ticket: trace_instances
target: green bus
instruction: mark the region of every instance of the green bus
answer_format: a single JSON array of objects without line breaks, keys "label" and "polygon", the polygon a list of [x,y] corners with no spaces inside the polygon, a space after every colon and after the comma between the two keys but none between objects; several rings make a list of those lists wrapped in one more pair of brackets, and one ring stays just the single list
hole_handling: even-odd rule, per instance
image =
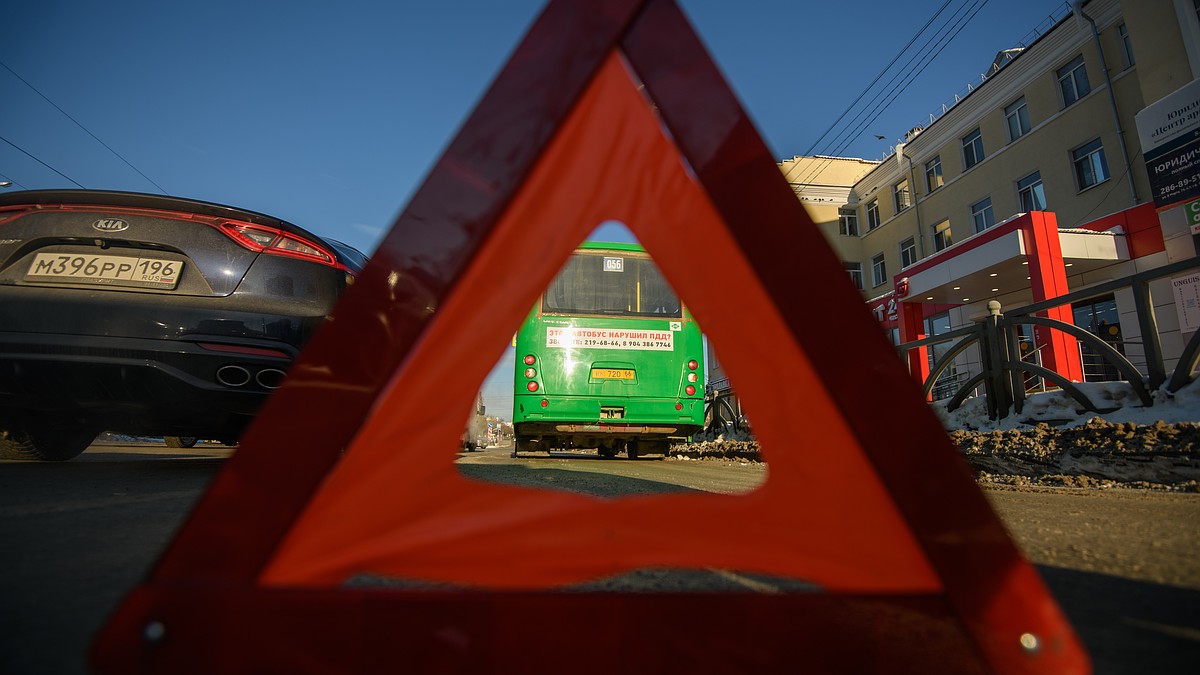
[{"label": "green bus", "polygon": [[701,430],[704,419],[704,378],[702,337],[698,325],[641,246],[635,244],[588,242],[576,250],[533,308],[516,335],[513,418],[516,441],[512,454],[594,448],[601,457],[611,458],[624,451],[631,460],[642,454],[667,454],[671,443],[683,442]]}]

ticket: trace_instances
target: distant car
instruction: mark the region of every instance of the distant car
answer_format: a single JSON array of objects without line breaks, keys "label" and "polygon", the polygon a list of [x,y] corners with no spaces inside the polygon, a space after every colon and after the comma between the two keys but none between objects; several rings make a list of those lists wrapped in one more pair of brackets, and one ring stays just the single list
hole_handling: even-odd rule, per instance
[{"label": "distant car", "polygon": [[350,246],[318,236],[284,220],[238,208],[180,198],[136,193],[78,190],[42,190],[0,194],[0,458],[66,460],[83,453],[100,431],[163,437],[169,446],[184,447],[206,438],[234,444],[263,402],[280,384],[298,353],[366,263],[366,257]]}]

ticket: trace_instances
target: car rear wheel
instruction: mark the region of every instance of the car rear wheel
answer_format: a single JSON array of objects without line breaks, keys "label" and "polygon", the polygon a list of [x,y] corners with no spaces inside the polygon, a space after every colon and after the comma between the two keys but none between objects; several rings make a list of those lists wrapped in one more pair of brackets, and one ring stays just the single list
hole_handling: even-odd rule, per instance
[{"label": "car rear wheel", "polygon": [[0,430],[0,458],[6,459],[48,461],[64,461],[76,457],[89,447],[98,432],[88,428],[61,428],[47,425],[23,429]]},{"label": "car rear wheel", "polygon": [[164,436],[163,439],[166,446],[176,448],[189,448],[195,446],[198,441],[198,437],[167,436]]}]

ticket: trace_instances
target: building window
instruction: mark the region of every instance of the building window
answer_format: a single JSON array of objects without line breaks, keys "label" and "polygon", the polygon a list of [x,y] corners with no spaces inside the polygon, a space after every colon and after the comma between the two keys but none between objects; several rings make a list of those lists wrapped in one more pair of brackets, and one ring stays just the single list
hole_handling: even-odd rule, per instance
[{"label": "building window", "polygon": [[1039,171],[1036,171],[1017,182],[1018,193],[1021,209],[1025,212],[1046,210],[1046,202],[1043,185]]},{"label": "building window", "polygon": [[972,167],[984,159],[984,151],[982,137],[979,129],[977,128],[962,139],[964,163],[964,171]]},{"label": "building window", "polygon": [[839,234],[843,236],[859,236],[857,212],[855,208],[839,208]]},{"label": "building window", "polygon": [[844,262],[843,263],[844,268],[849,275],[856,289],[860,290],[860,291],[864,289],[864,282],[862,266],[859,262]]},{"label": "building window", "polygon": [[995,220],[990,197],[971,205],[971,215],[976,234],[994,226]]},{"label": "building window", "polygon": [[940,155],[925,163],[925,173],[927,184],[927,192],[931,192],[944,185]]},{"label": "building window", "polygon": [[[1131,67],[1136,64],[1131,41],[1126,24],[1123,23],[1118,26],[1118,30],[1122,46],[1125,59],[1126,67]],[[1198,7],[1200,7],[1200,2],[1198,2]]]},{"label": "building window", "polygon": [[880,253],[872,258],[872,276],[873,286],[878,287],[886,282],[886,271],[884,254]]},{"label": "building window", "polygon": [[900,243],[899,247],[901,264],[901,269],[906,268],[914,264],[918,261],[917,254],[917,247],[915,242],[915,238],[911,237]]},{"label": "building window", "polygon": [[1101,140],[1097,138],[1072,152],[1076,180],[1079,191],[1083,191],[1108,179],[1109,173]]},{"label": "building window", "polygon": [[893,186],[893,191],[895,210],[898,213],[908,208],[911,204],[911,200],[908,180],[905,179]]},{"label": "building window", "polygon": [[1004,109],[1010,143],[1016,140],[1030,131],[1031,127],[1025,99],[1023,97],[1018,100]]},{"label": "building window", "polygon": [[1058,79],[1064,107],[1069,106],[1090,92],[1090,86],[1082,56],[1079,56],[1057,71]]},{"label": "building window", "polygon": [[933,239],[935,251],[941,251],[951,246],[953,242],[951,232],[949,220],[944,220],[933,226]]},{"label": "building window", "polygon": [[878,200],[873,200],[868,203],[866,208],[867,224],[867,231],[873,230],[879,227],[881,223],[878,206]]}]

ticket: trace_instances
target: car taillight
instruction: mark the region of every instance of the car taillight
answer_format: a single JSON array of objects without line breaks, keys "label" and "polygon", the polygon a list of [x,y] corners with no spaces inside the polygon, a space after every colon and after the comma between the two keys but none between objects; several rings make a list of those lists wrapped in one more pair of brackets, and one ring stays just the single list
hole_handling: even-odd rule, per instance
[{"label": "car taillight", "polygon": [[322,246],[309,240],[273,227],[236,221],[223,221],[217,226],[224,234],[243,247],[255,252],[291,257],[310,261],[351,272],[339,263],[335,256]]}]

